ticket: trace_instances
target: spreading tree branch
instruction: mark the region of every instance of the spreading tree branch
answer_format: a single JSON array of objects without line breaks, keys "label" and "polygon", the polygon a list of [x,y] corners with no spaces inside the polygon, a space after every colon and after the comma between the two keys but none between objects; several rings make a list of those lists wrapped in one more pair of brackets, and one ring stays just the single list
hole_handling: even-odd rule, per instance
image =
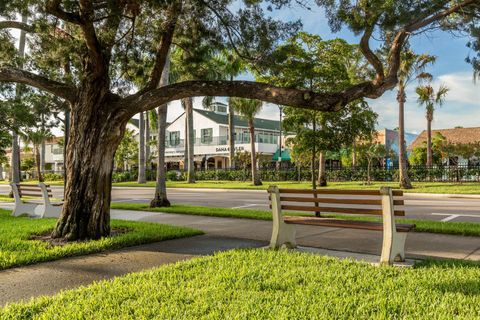
[{"label": "spreading tree branch", "polygon": [[51,0],[46,3],[46,12],[51,14],[64,21],[79,25],[82,23],[79,13],[75,12],[67,12],[62,9],[60,5],[61,4],[61,0]]},{"label": "spreading tree branch", "polygon": [[307,108],[322,111],[334,111],[339,109],[343,103],[343,94],[338,94],[318,93],[308,90],[292,88],[284,88],[262,83],[246,81],[185,81],[144,92],[140,92],[134,95],[125,98],[122,104],[126,104],[133,115],[139,112],[149,110],[172,101],[189,97],[202,96],[225,96],[255,99],[282,105],[287,105]]},{"label": "spreading tree branch", "polygon": [[30,25],[29,24],[17,21],[0,21],[0,29],[19,29],[24,31],[28,33],[32,33],[36,31],[35,30],[34,26]]},{"label": "spreading tree branch", "polygon": [[51,93],[66,100],[70,102],[75,102],[77,89],[73,86],[62,83],[48,79],[42,76],[37,75],[26,71],[13,68],[9,67],[0,67],[0,82],[12,82],[25,84]]}]

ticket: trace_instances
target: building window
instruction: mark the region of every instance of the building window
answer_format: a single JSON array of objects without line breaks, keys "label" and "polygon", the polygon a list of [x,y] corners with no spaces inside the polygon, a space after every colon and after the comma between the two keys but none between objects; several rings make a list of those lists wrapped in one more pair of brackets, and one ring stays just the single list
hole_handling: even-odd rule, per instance
[{"label": "building window", "polygon": [[63,147],[62,147],[58,145],[51,145],[51,150],[52,154],[57,155],[63,155]]},{"label": "building window", "polygon": [[180,143],[180,131],[175,131],[173,132],[169,132],[169,145],[172,146],[178,146]]},{"label": "building window", "polygon": [[219,112],[226,113],[227,111],[227,110],[226,106],[217,105],[217,112]]},{"label": "building window", "polygon": [[201,142],[204,143],[211,143],[213,139],[213,129],[211,128],[207,128],[209,129],[201,129]]}]

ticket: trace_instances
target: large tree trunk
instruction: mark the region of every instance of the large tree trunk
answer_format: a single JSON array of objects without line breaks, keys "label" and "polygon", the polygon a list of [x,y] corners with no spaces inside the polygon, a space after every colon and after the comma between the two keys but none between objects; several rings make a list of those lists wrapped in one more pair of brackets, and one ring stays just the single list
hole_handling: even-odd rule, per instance
[{"label": "large tree trunk", "polygon": [[229,138],[228,136],[229,144],[229,164],[230,168],[235,168],[234,158],[235,154],[235,133],[234,116],[235,112],[234,111],[233,105],[232,105],[229,100],[228,105],[229,112],[228,117],[228,130]]},{"label": "large tree trunk", "polygon": [[407,159],[405,149],[405,135],[404,112],[404,104],[406,100],[405,88],[401,83],[399,86],[399,91],[397,95],[397,99],[399,106],[399,120],[398,141],[399,155],[398,153],[399,161],[399,182],[400,188],[411,189],[412,185],[409,178],[407,170]]},{"label": "large tree trunk", "polygon": [[3,181],[4,180],[3,173],[3,165],[4,164],[0,163],[0,181]]},{"label": "large tree trunk", "polygon": [[150,203],[150,207],[169,207],[170,203],[167,197],[166,181],[165,158],[165,143],[166,137],[167,115],[167,105],[163,105],[158,108],[158,136],[157,145],[158,155],[157,164],[156,183],[155,194],[154,198]]},{"label": "large tree trunk", "polygon": [[39,148],[36,144],[36,146],[34,146],[35,150],[35,160],[37,169],[38,179],[39,182],[44,182],[44,181],[41,168],[41,157]]},{"label": "large tree trunk", "polygon": [[150,142],[150,121],[149,112],[151,111],[147,111],[146,113],[145,111],[145,164],[146,162],[145,169],[147,170],[151,170],[150,153],[151,155]]},{"label": "large tree trunk", "polygon": [[327,186],[326,167],[326,161],[324,152],[322,151],[319,156],[319,167],[318,182],[318,186],[323,187]]},{"label": "large tree trunk", "polygon": [[194,142],[195,144],[193,121],[193,98],[186,98],[185,103],[186,123],[187,151],[187,183],[195,183],[195,177],[194,156]]},{"label": "large tree trunk", "polygon": [[138,168],[138,178],[137,183],[142,184],[146,183],[145,170],[145,127],[144,112],[141,112],[139,118],[139,147]]},{"label": "large tree trunk", "polygon": [[255,132],[254,123],[252,118],[248,119],[250,135],[251,153],[251,163],[252,181],[253,185],[257,186],[262,185],[262,183],[258,175],[257,164],[257,160],[255,144]]},{"label": "large tree trunk", "polygon": [[71,109],[71,124],[67,148],[66,169],[68,179],[65,190],[65,199],[61,215],[52,234],[53,238],[64,238],[69,240],[97,239],[110,234],[110,216],[111,182],[114,158],[115,152],[124,134],[126,125],[130,116],[126,113],[128,108],[112,108],[116,101],[111,101],[106,80],[96,79],[87,82],[78,94],[77,102]]},{"label": "large tree trunk", "polygon": [[427,113],[427,161],[426,165],[428,166],[432,166],[433,162],[432,142],[432,134],[431,129],[432,117],[430,117]]}]

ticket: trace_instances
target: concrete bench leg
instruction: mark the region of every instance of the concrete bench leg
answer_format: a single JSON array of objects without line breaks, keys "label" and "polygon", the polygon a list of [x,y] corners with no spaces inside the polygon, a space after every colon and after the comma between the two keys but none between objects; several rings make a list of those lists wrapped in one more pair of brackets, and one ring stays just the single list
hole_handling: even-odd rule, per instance
[{"label": "concrete bench leg", "polygon": [[62,206],[60,205],[52,205],[48,196],[47,186],[43,183],[39,183],[39,187],[40,187],[42,191],[44,204],[43,205],[39,205],[35,211],[36,214],[42,218],[58,218],[60,215],[62,210]]},{"label": "concrete bench leg", "polygon": [[58,218],[60,215],[62,210],[62,206],[55,206],[51,205],[39,204],[35,210],[35,215],[40,217],[41,218]]},{"label": "concrete bench leg", "polygon": [[296,242],[295,238],[296,234],[296,230],[295,225],[290,225],[284,223],[283,217],[281,209],[280,194],[277,186],[271,186],[268,190],[271,196],[272,212],[272,221],[273,219],[272,234],[270,244],[270,249],[277,249],[283,247],[292,248],[296,248]]},{"label": "concrete bench leg", "polygon": [[383,226],[383,237],[382,252],[380,260],[380,263],[390,265],[396,262],[401,262],[405,261],[405,245],[407,234],[407,232],[397,232],[395,222],[393,200],[393,196],[391,188],[387,187],[382,187],[380,191],[382,195]]},{"label": "concrete bench leg", "polygon": [[12,212],[12,216],[16,216],[15,217],[19,216],[23,214],[27,214],[30,216],[35,215],[35,213],[36,207],[39,205],[31,203],[15,202],[15,204],[14,208]]},{"label": "concrete bench leg", "polygon": [[39,204],[31,203],[27,203],[22,201],[18,189],[17,185],[13,183],[10,184],[14,196],[15,204],[14,208],[12,212],[12,216],[19,216],[23,214],[33,215],[35,214],[35,210],[38,205]]}]

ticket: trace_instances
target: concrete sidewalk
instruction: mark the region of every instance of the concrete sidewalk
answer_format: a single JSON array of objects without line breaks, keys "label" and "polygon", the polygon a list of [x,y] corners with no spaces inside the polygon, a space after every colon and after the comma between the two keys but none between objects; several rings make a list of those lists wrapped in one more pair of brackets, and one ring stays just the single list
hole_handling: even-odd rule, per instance
[{"label": "concrete sidewalk", "polygon": [[52,295],[64,290],[90,284],[94,282],[148,269],[155,267],[221,251],[238,248],[264,247],[265,242],[251,240],[230,238],[204,235],[187,238],[166,241],[126,248],[116,251],[69,258],[0,271],[0,307],[13,302],[26,301],[34,297],[45,295]]},{"label": "concrete sidewalk", "polygon": [[[199,216],[139,211],[119,210],[112,210],[112,218],[119,219],[145,221],[197,228],[210,235],[262,241],[266,242],[270,240],[272,221],[266,221],[249,219],[225,218]],[[297,225],[297,241],[299,245],[303,246],[342,251],[379,255],[381,251],[382,240],[382,232],[364,230],[333,228]],[[408,258],[417,259],[423,259],[431,257],[438,258],[444,258],[480,260],[480,238],[438,234],[412,232],[408,235],[406,245],[406,254]]]}]

